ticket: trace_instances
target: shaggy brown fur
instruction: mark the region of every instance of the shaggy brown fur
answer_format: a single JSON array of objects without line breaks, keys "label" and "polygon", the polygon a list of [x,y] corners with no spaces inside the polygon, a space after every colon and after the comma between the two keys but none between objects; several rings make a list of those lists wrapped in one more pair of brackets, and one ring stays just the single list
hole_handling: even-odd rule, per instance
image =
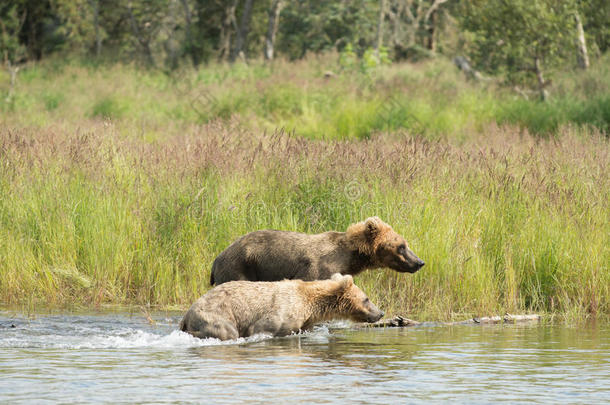
[{"label": "shaggy brown fur", "polygon": [[180,323],[180,329],[200,338],[212,337],[224,340],[264,333],[281,336],[309,329],[318,322],[333,319],[350,319],[360,322],[375,322],[383,316],[383,312],[378,309],[354,283],[351,276],[336,274],[329,280],[307,282],[296,280],[287,280],[276,282],[256,282],[238,281],[226,283],[211,290],[192,305]]},{"label": "shaggy brown fur", "polygon": [[349,226],[346,232],[328,232],[312,235],[294,232],[267,230],[252,232],[241,237],[224,250],[214,261],[211,274],[211,284],[220,284],[235,280],[262,281],[277,281],[285,279],[300,279],[306,281],[328,279],[335,273],[355,275],[367,269],[388,267],[397,271],[413,273],[423,266],[424,262],[417,257],[408,247],[407,242],[388,225],[375,216],[364,221]]}]

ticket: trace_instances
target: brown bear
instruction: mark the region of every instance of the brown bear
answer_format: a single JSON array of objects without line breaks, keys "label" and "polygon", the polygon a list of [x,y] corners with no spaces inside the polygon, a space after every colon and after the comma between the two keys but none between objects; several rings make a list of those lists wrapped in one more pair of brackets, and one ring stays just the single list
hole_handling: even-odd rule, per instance
[{"label": "brown bear", "polygon": [[260,333],[282,336],[309,329],[317,322],[333,319],[349,319],[360,322],[377,322],[384,314],[367,297],[363,291],[354,284],[351,275],[335,274],[328,280],[306,282],[299,280],[287,280],[275,282],[260,282],[234,281],[215,287],[200,298],[191,306],[180,323],[180,330],[201,338],[213,337],[223,340],[234,339]]},{"label": "brown bear", "polygon": [[413,273],[423,266],[424,262],[409,249],[407,242],[388,225],[376,217],[371,217],[362,222],[350,225],[346,232],[327,232],[313,235],[287,231],[263,230],[249,233],[236,240],[215,259],[212,267],[210,283],[218,285],[232,280],[265,281],[277,281],[285,279],[300,279],[306,281],[328,279],[335,273],[355,275],[367,269],[388,267],[397,271]]}]

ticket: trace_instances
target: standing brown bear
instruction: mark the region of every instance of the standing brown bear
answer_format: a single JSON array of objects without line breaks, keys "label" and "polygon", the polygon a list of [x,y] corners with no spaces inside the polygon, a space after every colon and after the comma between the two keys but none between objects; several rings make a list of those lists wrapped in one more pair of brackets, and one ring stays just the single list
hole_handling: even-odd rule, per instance
[{"label": "standing brown bear", "polygon": [[283,336],[311,328],[317,322],[333,319],[349,319],[360,322],[376,322],[384,315],[354,283],[351,276],[336,274],[329,280],[306,282],[299,280],[287,280],[275,282],[258,282],[238,281],[230,282],[214,288],[196,301],[187,312],[180,323],[180,330],[201,338],[213,337],[224,340],[264,333],[276,336]]},{"label": "standing brown bear", "polygon": [[328,232],[312,235],[287,231],[265,230],[248,233],[235,241],[216,258],[212,267],[210,283],[218,285],[232,280],[264,281],[276,281],[286,279],[317,280],[328,279],[335,273],[355,275],[367,269],[386,267],[402,272],[414,273],[425,264],[409,248],[406,241],[389,226],[377,217],[371,217],[362,222],[350,225],[346,232]]}]

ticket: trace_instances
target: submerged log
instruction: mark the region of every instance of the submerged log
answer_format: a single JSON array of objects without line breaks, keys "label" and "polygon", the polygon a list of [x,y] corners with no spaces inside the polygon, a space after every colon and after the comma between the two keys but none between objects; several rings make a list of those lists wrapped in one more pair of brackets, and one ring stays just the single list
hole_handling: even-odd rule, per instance
[{"label": "submerged log", "polygon": [[[541,319],[541,316],[537,314],[513,315],[508,313],[503,316],[497,316],[473,318],[467,320],[455,322],[439,322],[438,325],[454,325],[477,324],[489,324],[512,323],[537,322]],[[416,326],[422,323],[398,315],[388,319],[383,319],[377,322],[369,324],[357,324],[356,327],[403,327]]]}]

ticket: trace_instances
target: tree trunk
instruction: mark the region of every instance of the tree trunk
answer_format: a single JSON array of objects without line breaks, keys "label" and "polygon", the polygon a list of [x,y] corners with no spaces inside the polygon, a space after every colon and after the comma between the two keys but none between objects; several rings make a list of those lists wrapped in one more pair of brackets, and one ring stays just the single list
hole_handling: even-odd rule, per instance
[{"label": "tree trunk", "polygon": [[436,31],[437,15],[438,11],[441,5],[445,3],[450,0],[434,0],[434,1],[426,13],[424,20],[424,25],[426,29],[426,37],[424,45],[428,50],[434,51],[436,50],[435,31]]},{"label": "tree trunk", "polygon": [[8,102],[12,101],[13,96],[17,78],[17,74],[20,68],[19,66],[13,66],[8,58],[5,53],[5,63],[6,63],[10,78],[10,84],[9,89],[7,95],[4,102]]},{"label": "tree trunk", "polygon": [[252,6],[253,0],[246,0],[244,6],[243,15],[242,13],[240,24],[237,31],[236,42],[235,47],[231,56],[231,62],[235,61],[237,57],[239,57],[245,60],[244,49],[246,42],[247,36],[249,32],[249,25],[251,16]]},{"label": "tree trunk", "polygon": [[282,0],[273,0],[271,8],[269,10],[268,28],[265,45],[265,59],[269,60],[273,60],[274,56],[274,45],[277,32],[279,24],[279,18],[282,6]]},{"label": "tree trunk", "polygon": [[218,59],[221,60],[228,59],[231,53],[231,40],[232,30],[237,28],[235,13],[239,0],[235,0],[225,8],[224,18],[223,19],[220,32],[219,46]]},{"label": "tree trunk", "polygon": [[576,12],[575,16],[577,31],[578,58],[579,67],[585,70],[589,68],[589,61],[586,42],[584,29],[578,12]]},{"label": "tree trunk", "polygon": [[95,37],[95,53],[97,58],[99,59],[101,54],[102,46],[102,42],[99,23],[99,0],[91,0],[90,3],[93,10],[93,18]]},{"label": "tree trunk", "polygon": [[150,47],[149,41],[140,35],[140,31],[133,12],[131,1],[128,6],[128,10],[133,34],[136,39],[142,48],[147,65],[151,67],[155,65],[154,59]]},{"label": "tree trunk", "polygon": [[540,99],[544,102],[548,100],[548,92],[546,89],[547,82],[545,80],[543,76],[543,73],[540,59],[537,55],[535,58],[535,71],[538,83],[540,95]]},{"label": "tree trunk", "polygon": [[191,58],[192,62],[195,67],[199,65],[200,61],[199,56],[194,48],[194,44],[192,36],[192,13],[188,4],[188,0],[181,0],[185,15],[185,39],[186,43],[187,51]]},{"label": "tree trunk", "polygon": [[437,15],[436,11],[433,11],[430,15],[427,24],[426,31],[427,37],[426,35],[425,47],[429,50],[435,52],[436,50],[435,32]]},{"label": "tree trunk", "polygon": [[164,45],[165,51],[166,49],[167,58],[166,62],[170,69],[174,70],[178,67],[178,63],[179,43],[175,39],[174,33],[177,25],[176,20],[175,0],[170,0],[168,7],[168,14],[167,12],[169,18],[168,37]]},{"label": "tree trunk", "polygon": [[416,7],[416,11],[414,15],[412,8],[413,4],[413,0],[407,0],[404,5],[402,10],[407,18],[407,24],[406,26],[407,34],[405,47],[410,47],[416,44],[416,35],[419,28],[420,20],[422,16],[420,12],[421,1],[418,2],[418,7]]},{"label": "tree trunk", "polygon": [[377,34],[375,48],[375,53],[379,61],[380,59],[380,50],[383,45],[383,26],[385,18],[386,12],[386,0],[380,0],[380,5],[378,21],[377,28]]}]

